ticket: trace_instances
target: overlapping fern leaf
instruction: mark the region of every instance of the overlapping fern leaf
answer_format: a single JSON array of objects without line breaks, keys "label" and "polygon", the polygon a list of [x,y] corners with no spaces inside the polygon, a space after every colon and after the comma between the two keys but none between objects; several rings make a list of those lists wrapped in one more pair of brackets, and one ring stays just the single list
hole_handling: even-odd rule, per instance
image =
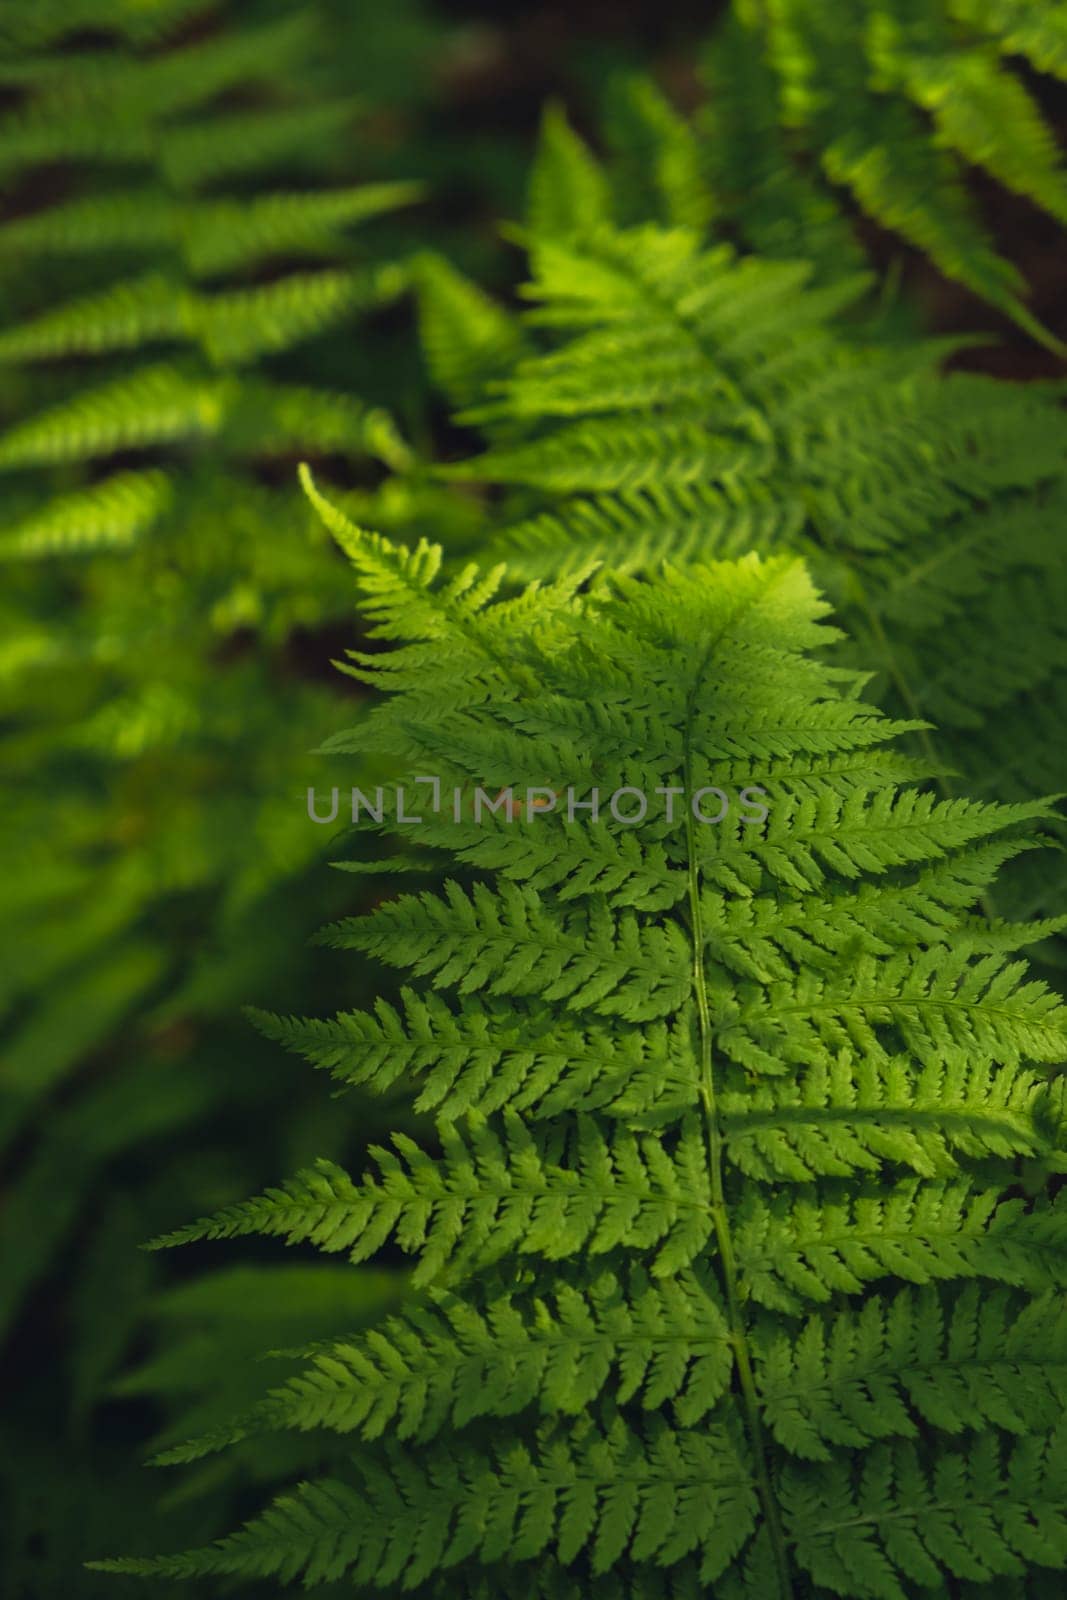
[{"label": "overlapping fern leaf", "polygon": [[[1063,742],[1056,731],[1067,711],[1067,569],[1062,561],[1060,526],[1067,501],[1067,424],[1055,386],[1010,385],[972,373],[939,374],[944,343],[914,340],[882,345],[863,340],[863,319],[847,320],[866,283],[861,275],[816,288],[805,265],[734,256],[728,246],[705,247],[691,230],[648,225],[619,230],[605,223],[584,232],[534,236],[529,340],[543,328],[535,346],[504,380],[486,373],[481,402],[461,414],[487,431],[491,450],[449,474],[516,486],[496,550],[530,577],[594,558],[633,572],[657,561],[789,549],[807,556],[847,620],[858,661],[881,672],[875,694],[899,714],[938,724],[914,738],[929,760],[943,763],[945,793],[960,779],[970,791],[1010,799],[1067,789]],[[1038,873],[1017,875],[1016,915],[1059,911],[1065,877],[1046,862]]]},{"label": "overlapping fern leaf", "polygon": [[[999,253],[967,184],[967,167],[982,169],[1062,223],[1067,215],[1067,174],[1052,128],[1011,63],[1013,57],[1062,78],[1067,70],[1065,22],[1047,5],[952,4],[950,0],[853,0],[831,9],[814,0],[736,0],[696,56],[702,94],[687,93],[694,109],[684,115],[652,74],[617,73],[608,80],[596,126],[597,153],[577,134],[558,105],[546,112],[530,189],[529,222],[536,233],[557,233],[603,221],[624,225],[652,221],[710,232],[772,259],[809,259],[823,281],[835,281],[862,268],[866,256],[852,215],[858,207],[1059,355],[1064,346],[1029,305],[1030,288],[1016,264]],[[908,327],[918,308],[891,293],[904,258],[896,256],[882,309]]]},{"label": "overlapping fern leaf", "polygon": [[185,1460],[256,1428],[327,1428],[352,1440],[331,1478],[308,1482],[212,1548],[114,1567],[159,1577],[204,1574],[353,1581],[360,1590],[450,1595],[852,1597],[903,1600],[923,1592],[1052,1595],[1067,1564],[1064,1431],[1066,1230],[1062,1204],[1020,1196],[1018,1162],[1061,1163],[1067,1015],[1058,999],[992,942],[974,907],[1002,861],[1034,846],[1050,805],[935,798],[896,741],[909,730],[860,698],[861,679],[818,654],[836,635],[801,563],[792,556],[689,563],[583,588],[581,573],[502,597],[500,569],[440,577],[436,548],[399,549],[354,528],[312,490],[359,571],[376,633],[396,648],[352,655],[352,669],[390,694],[340,747],[388,753],[417,826],[383,809],[382,828],[449,852],[458,875],[441,891],[402,895],[329,930],[329,942],[411,974],[397,997],[325,1022],[276,1018],[267,1027],[347,1085],[409,1092],[436,1121],[432,1141],[398,1136],[360,1179],[327,1162],[159,1242],[266,1234],[366,1261],[391,1243],[413,1259],[416,1298],[375,1330],[315,1351],[311,1366],[221,1433],[171,1454]]},{"label": "overlapping fern leaf", "polygon": [[1067,15],[1061,5],[1029,0],[847,0],[830,8],[816,0],[737,0],[710,49],[710,72],[715,91],[707,111],[709,158],[743,217],[758,229],[812,226],[827,200],[808,179],[789,170],[799,154],[831,185],[848,190],[864,211],[929,255],[941,271],[1003,310],[1032,335],[1058,349],[1057,342],[1026,307],[1027,285],[1017,267],[998,252],[964,183],[967,166],[977,167],[1060,222],[1067,220],[1067,176],[1053,130],[1013,63],[1021,60],[1040,73],[1067,77]]},{"label": "overlapping fern leaf", "polygon": [[769,64],[735,22],[721,25],[701,53],[700,70],[707,93],[690,116],[681,113],[651,74],[616,73],[607,80],[597,129],[599,154],[577,133],[559,104],[549,104],[544,114],[527,196],[526,223],[538,235],[568,233],[604,222],[624,226],[653,221],[737,239],[748,249],[771,258],[810,259],[827,281],[861,270],[866,258],[841,205],[791,158],[775,115],[773,75]]}]

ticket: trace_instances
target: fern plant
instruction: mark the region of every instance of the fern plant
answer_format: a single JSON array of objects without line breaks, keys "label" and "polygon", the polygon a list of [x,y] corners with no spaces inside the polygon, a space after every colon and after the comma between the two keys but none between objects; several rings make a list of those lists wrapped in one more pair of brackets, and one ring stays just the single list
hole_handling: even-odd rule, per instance
[{"label": "fern plant", "polygon": [[436,1124],[433,1143],[398,1135],[361,1180],[328,1162],[158,1242],[264,1234],[369,1261],[390,1242],[414,1258],[414,1302],[377,1330],[316,1351],[311,1366],[227,1430],[170,1455],[184,1460],[257,1428],[328,1428],[355,1439],[332,1477],[306,1483],[218,1545],[174,1557],[104,1563],[149,1576],[252,1575],[443,1595],[863,1597],[1055,1594],[1067,1559],[1063,1450],[1065,1246],[1062,1204],[1019,1196],[1017,1163],[1062,1164],[1064,1006],[1009,953],[1034,937],[1030,926],[992,929],[973,908],[1001,864],[1040,843],[1030,829],[1051,807],[935,798],[896,741],[910,730],[860,699],[863,677],[816,654],[836,636],[802,565],[790,556],[669,566],[647,581],[614,576],[586,591],[582,572],[500,597],[503,571],[468,568],[442,583],[438,547],[397,548],[351,524],[308,484],[357,570],[377,638],[402,644],[351,653],[353,670],[390,694],[339,748],[388,753],[401,777],[440,775],[439,811],[423,808],[421,838],[454,857],[459,874],[442,892],[409,893],[327,930],[328,942],[412,974],[397,998],[331,1020],[268,1019],[267,1028],[346,1084],[378,1092],[404,1084]]},{"label": "fern plant", "polygon": [[[556,578],[548,591],[483,606],[492,582],[461,578],[425,610],[422,580],[435,560],[423,549],[405,599],[432,639],[426,681],[400,695],[420,732],[373,717],[336,745],[361,750],[359,782],[447,732],[438,756],[476,780],[496,763],[491,795],[555,725],[530,716],[532,678],[511,670],[512,630],[540,673],[543,650],[562,668],[551,711],[601,698],[583,630],[648,640],[653,592],[664,608],[708,574],[657,576],[662,554],[703,561],[750,546],[801,550],[856,637],[852,660],[884,667],[880,696],[919,759],[878,769],[901,779],[966,768],[965,785],[1022,807],[970,809],[941,775],[944,800],[914,799],[916,826],[947,874],[921,897],[855,911],[837,877],[847,856],[789,859],[768,842],[750,925],[702,859],[695,870],[705,933],[723,909],[723,958],[708,955],[709,998],[830,994],[828,1066],[820,1030],[793,1101],[761,1076],[769,1060],[794,1068],[772,1022],[724,1027],[723,1205],[777,1180],[823,1207],[901,1204],[890,1219],[927,1217],[928,1179],[988,1187],[959,1190],[961,1228],[1055,1226],[1056,1207],[1010,1207],[1009,1173],[1039,1194],[1058,1158],[1055,1095],[1003,1060],[1013,1016],[1036,1060],[1053,1048],[1031,989],[998,1034],[948,1032],[977,1062],[966,1078],[913,1043],[939,997],[924,989],[951,939],[966,1015],[1004,1013],[1003,995],[968,988],[967,971],[998,972],[998,954],[1058,926],[1051,916],[1024,929],[970,915],[996,865],[1042,863],[994,908],[1007,916],[1054,909],[1045,862],[1016,838],[938,844],[937,828],[1022,825],[1061,786],[1054,718],[1063,695],[1059,573],[1045,518],[1058,510],[1061,444],[1052,393],[1005,396],[932,376],[937,351],[872,349],[848,286],[812,298],[794,272],[702,253],[696,235],[722,222],[773,257],[799,246],[835,286],[861,263],[849,230],[823,187],[785,161],[771,95],[726,94],[743,82],[774,84],[742,26],[719,37],[712,102],[693,126],[642,78],[613,85],[606,169],[550,111],[530,190],[550,348],[575,327],[602,331],[600,356],[580,341],[512,375],[547,348],[536,328],[520,324],[438,258],[411,259],[402,208],[418,195],[399,178],[445,171],[447,139],[413,152],[351,89],[381,98],[383,39],[399,40],[395,98],[420,93],[418,16],[407,8],[189,4],[187,0],[0,5],[0,174],[12,219],[2,227],[6,486],[0,709],[15,804],[6,832],[0,1138],[16,1153],[1,1222],[0,1320],[41,1350],[56,1327],[72,1330],[60,1382],[47,1352],[4,1419],[6,1533],[0,1588],[67,1593],[91,1527],[97,1549],[133,1522],[151,1549],[151,1494],[87,1425],[108,1387],[162,1401],[167,1445],[194,1429],[175,1542],[202,1542],[235,1516],[232,1477],[243,1470],[262,1488],[308,1473],[383,1484],[375,1451],[352,1461],[352,1430],[433,1446],[427,1456],[386,1455],[394,1484],[425,1471],[447,1490],[440,1429],[464,1427],[468,1489],[519,1418],[518,1472],[577,1462],[574,1505],[618,1517],[597,1486],[613,1451],[669,1465],[711,1415],[750,1475],[736,1505],[776,1506],[782,1535],[733,1562],[724,1589],[833,1591],[833,1565],[804,1555],[800,1477],[788,1464],[840,1445],[819,1483],[870,1500],[878,1472],[952,1474],[925,1444],[963,1428],[951,1464],[990,1421],[1025,1440],[1059,1381],[1040,1276],[1006,1276],[984,1323],[957,1281],[838,1283],[819,1315],[754,1289],[742,1312],[757,1413],[747,1399],[728,1286],[710,1251],[650,1276],[613,1211],[573,1225],[574,1187],[601,1161],[661,1181],[665,1163],[690,1161],[686,1054],[704,1034],[671,954],[686,936],[686,894],[666,834],[588,830],[591,855],[580,868],[553,814],[457,833],[449,820],[421,841],[457,846],[460,864],[498,874],[381,910],[380,952],[461,984],[460,1006],[412,990],[330,1023],[264,1021],[346,1082],[358,1082],[354,1052],[388,1096],[343,1118],[291,1103],[282,1065],[221,1020],[253,992],[302,1010],[333,1004],[332,968],[292,956],[300,932],[330,909],[314,871],[324,843],[303,816],[303,787],[320,770],[299,754],[337,717],[335,695],[303,679],[308,632],[334,626],[349,603],[320,530],[291,484],[295,451],[327,458],[348,486],[337,501],[363,521],[446,530],[446,544],[472,543],[485,524],[471,481],[511,485],[499,544],[514,573]],[[394,1254],[372,1267],[229,1268],[160,1293],[167,1271],[158,1255],[128,1266],[137,1229],[227,1202],[317,1149],[354,1169],[366,1138],[384,1124],[398,1132],[401,1167],[438,1113],[444,1198],[434,1214],[460,1213],[470,1163],[538,1170],[567,1191],[534,1200],[534,1249],[448,1263],[432,1245],[421,1298],[375,1335],[361,1325],[392,1301]],[[400,336],[375,314],[414,278],[433,372],[493,451],[444,494],[423,476],[382,401],[426,433]],[[519,1583],[547,1593],[692,1592],[700,1559],[538,1555],[533,1573],[483,1550],[428,1578],[448,1595]],[[901,1430],[864,1453],[879,1427],[834,1389],[834,1421],[773,1421],[774,1371],[811,1388],[819,1343],[871,1356],[865,1393]],[[925,1411],[923,1364],[965,1346],[977,1383],[1008,1365],[1018,1387],[995,1413]],[[969,1520],[974,1561],[1029,1594],[1057,1592],[1056,1521],[985,1553]],[[306,1221],[309,1207],[377,1204],[373,1177],[355,1185],[339,1164],[302,1178],[281,1205]],[[501,681],[465,660],[478,727],[438,714],[454,681],[434,653],[443,638],[452,665],[486,625]],[[255,1406],[250,1354],[261,1345],[314,1340],[314,1365]],[[924,1531],[948,1592],[989,1593],[947,1533]],[[872,970],[905,984],[905,1001],[852,1021],[854,989]],[[373,599],[390,608],[396,559],[374,541],[356,541]],[[150,1301],[161,1334],[116,1387],[113,1376]],[[704,1413],[664,1381],[679,1327]],[[592,553],[627,572],[657,573],[654,586],[593,579],[579,599]],[[922,1582],[912,1566],[866,1569],[864,1593]],[[274,1205],[232,1213],[216,1231],[279,1225]],[[301,1559],[283,1540],[248,1569],[288,1573]],[[904,1359],[907,1318],[938,1324],[910,1367]],[[592,221],[669,226],[576,242]],[[982,686],[952,651],[994,645]],[[562,1277],[547,1260],[553,1206],[564,1216]],[[497,954],[521,950],[513,996],[493,976]],[[1009,632],[1010,603],[1036,619],[1023,654]],[[570,1432],[568,1409],[598,1390],[590,1430]],[[421,1070],[432,1075],[410,1117],[396,1102]],[[581,756],[584,780],[602,748],[574,738],[559,758]],[[405,865],[438,879],[438,852],[410,849]],[[63,1472],[38,1447],[45,1428],[65,1442]],[[915,1204],[885,1185],[911,1159]],[[209,1593],[218,1567],[241,1558],[216,1552],[198,1566]],[[1002,593],[974,620],[974,593],[994,578]],[[604,1238],[603,1273],[570,1270]],[[633,1011],[610,1011],[607,974]],[[730,1133],[729,1118],[755,1115],[754,1133]],[[918,726],[921,714],[950,724],[946,736]],[[332,1575],[323,1543],[308,1567]]]}]

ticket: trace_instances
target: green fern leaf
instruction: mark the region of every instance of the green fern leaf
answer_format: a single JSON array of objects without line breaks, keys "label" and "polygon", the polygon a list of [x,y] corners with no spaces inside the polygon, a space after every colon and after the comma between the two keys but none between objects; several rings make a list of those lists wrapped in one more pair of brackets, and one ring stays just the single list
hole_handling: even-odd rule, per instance
[{"label": "green fern leaf", "polygon": [[561,106],[552,104],[544,111],[536,157],[530,174],[527,202],[527,221],[532,233],[551,236],[583,230],[596,221],[609,219],[611,204],[608,180],[596,158],[570,125]]},{"label": "green fern leaf", "polygon": [[[1063,1139],[1064,1005],[1001,953],[974,945],[974,901],[1048,807],[937,800],[880,750],[900,729],[858,699],[863,679],[812,654],[834,635],[803,568],[790,557],[685,567],[500,597],[498,573],[441,579],[437,551],[397,549],[350,523],[304,479],[354,564],[390,653],[359,653],[359,673],[392,691],[366,723],[367,746],[441,780],[436,815],[426,801],[426,842],[461,855],[476,846],[470,811],[445,816],[446,797],[506,768],[559,801],[559,786],[683,798],[673,815],[576,817],[557,804],[493,812],[487,833],[547,839],[569,872],[536,889],[485,863],[473,884],[399,897],[329,931],[330,941],[409,969],[436,989],[323,1023],[266,1019],[266,1028],[345,1081],[391,1093],[410,1077],[435,1115],[434,1149],[400,1132],[359,1182],[329,1164],[160,1241],[263,1233],[368,1260],[391,1239],[412,1258],[419,1300],[379,1329],[312,1353],[312,1365],[227,1428],[171,1453],[182,1461],[261,1429],[321,1427],[362,1436],[338,1475],[302,1487],[217,1546],[175,1557],[104,1564],[130,1573],[350,1580],[377,1589],[523,1583],[611,1580],[612,1593],[797,1597],[823,1589],[859,1600],[1065,1569],[1067,1542],[1053,1457],[1065,1393],[1062,1319],[1051,1315],[1067,1275],[1062,1203],[1018,1198],[1017,1159],[1050,1156]],[[635,839],[641,872],[669,892],[651,901],[605,890],[599,832]],[[699,799],[737,782],[747,766],[759,774],[762,815],[711,821]],[[383,814],[373,825],[396,837],[406,824]]]}]

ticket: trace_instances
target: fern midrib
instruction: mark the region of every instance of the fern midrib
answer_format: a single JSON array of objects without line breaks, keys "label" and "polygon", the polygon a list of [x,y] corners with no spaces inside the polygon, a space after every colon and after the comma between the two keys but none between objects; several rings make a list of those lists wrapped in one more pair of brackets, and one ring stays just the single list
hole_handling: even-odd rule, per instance
[{"label": "fern midrib", "polygon": [[[767,1399],[778,1401],[808,1397],[817,1392],[833,1393],[845,1389],[858,1377],[865,1381],[870,1377],[891,1379],[906,1389],[906,1380],[911,1376],[924,1376],[933,1371],[962,1373],[1003,1366],[1005,1359],[1003,1350],[995,1349],[990,1352],[953,1357],[936,1353],[925,1362],[916,1361],[904,1366],[872,1361],[863,1368],[855,1367],[847,1378],[828,1378],[824,1381],[814,1382],[798,1380],[763,1390]],[[1012,1350],[1008,1354],[1014,1366],[1067,1367],[1067,1356],[1052,1360],[1042,1351]],[[886,1434],[878,1442],[910,1436]]]},{"label": "fern midrib", "polygon": [[[699,1031],[699,1093],[703,1111],[709,1163],[712,1220],[717,1240],[728,1322],[749,1439],[753,1451],[757,1487],[771,1544],[781,1600],[793,1600],[791,1561],[772,1484],[748,1335],[742,1311],[739,1280],[723,1181],[724,1133],[719,1121],[712,1055],[712,1025],[705,970],[705,940],[697,849],[692,808],[686,807],[685,818],[689,910],[693,948],[693,980]],[[710,661],[729,623],[710,639],[688,693],[682,736],[685,792],[693,792],[691,729],[697,713],[697,694]]]},{"label": "fern midrib", "polygon": [[[1019,1023],[1019,1010],[1002,1005],[987,1005],[981,998],[971,1001],[946,997],[920,995],[915,997],[902,994],[898,991],[891,990],[881,997],[876,995],[833,998],[824,1003],[802,1003],[771,1007],[764,1020],[774,1020],[786,1016],[810,1016],[882,1009],[895,1011],[958,1010],[967,1013],[979,1012],[983,1015],[1000,1018],[1015,1024]],[[1039,1016],[1030,1026],[1039,1026],[1042,1020]]]},{"label": "fern midrib", "polygon": [[1033,1499],[1025,1492],[1013,1498],[1010,1489],[1001,1488],[995,1499],[986,1491],[987,1499],[978,1494],[968,1497],[962,1493],[959,1499],[947,1501],[931,1498],[881,1508],[875,1512],[820,1523],[809,1531],[808,1537],[864,1526],[875,1527],[902,1519],[911,1520],[935,1513],[957,1514],[962,1507],[977,1506],[985,1507],[998,1502],[1032,1508]]},{"label": "fern midrib", "polygon": [[[929,576],[958,557],[990,542],[989,528],[984,526],[979,515],[973,527],[944,544],[925,560],[911,565],[886,585],[887,591],[897,595],[909,588],[926,581]],[[1012,508],[1017,506],[1022,496],[1012,496]],[[988,505],[980,508],[988,510]]]},{"label": "fern midrib", "polygon": [[824,1123],[875,1124],[879,1127],[896,1123],[913,1130],[916,1123],[925,1123],[936,1132],[955,1124],[969,1129],[980,1121],[983,1129],[1006,1133],[1017,1132],[1026,1126],[1023,1114],[1027,1107],[1021,1106],[1015,1119],[1010,1116],[1011,1106],[996,1106],[997,1115],[990,1115],[986,1105],[973,1105],[963,1100],[952,1106],[942,1106],[935,1098],[926,1104],[880,1104],[876,1102],[851,1106],[795,1106],[779,1105],[764,1110],[727,1114],[726,1121],[735,1135],[763,1128],[782,1129],[783,1119],[789,1125],[818,1125]]}]

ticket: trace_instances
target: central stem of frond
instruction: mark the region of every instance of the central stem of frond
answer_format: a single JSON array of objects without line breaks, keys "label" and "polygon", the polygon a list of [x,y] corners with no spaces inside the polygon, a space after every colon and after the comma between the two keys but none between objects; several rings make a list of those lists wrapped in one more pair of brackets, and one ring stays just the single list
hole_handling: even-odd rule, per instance
[{"label": "central stem of frond", "polygon": [[[712,1025],[705,969],[705,945],[693,815],[687,806],[685,819],[690,927],[693,946],[693,981],[698,1021],[699,1091],[705,1126],[710,1173],[711,1209],[739,1392],[754,1459],[757,1486],[778,1577],[779,1600],[793,1600],[794,1593],[789,1554],[770,1475],[760,1408],[747,1332],[741,1306],[737,1269],[723,1182],[723,1135],[718,1116],[712,1056]],[[685,725],[683,761],[687,793],[692,791],[691,732],[696,693],[695,687],[690,696]]]}]

